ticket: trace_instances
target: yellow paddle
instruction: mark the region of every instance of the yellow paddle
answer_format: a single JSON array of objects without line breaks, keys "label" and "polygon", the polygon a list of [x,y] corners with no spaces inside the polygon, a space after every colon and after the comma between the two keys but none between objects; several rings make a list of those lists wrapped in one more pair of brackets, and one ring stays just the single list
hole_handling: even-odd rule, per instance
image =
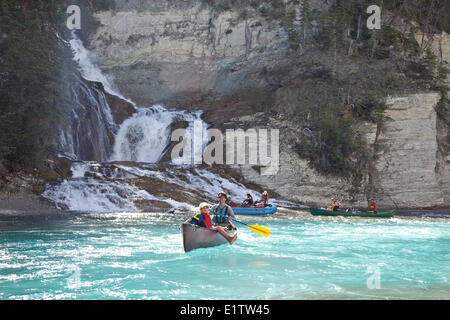
[{"label": "yellow paddle", "polygon": [[[262,226],[256,225],[249,225],[235,219],[231,219],[231,220],[242,224],[247,226],[251,229],[256,233],[265,237],[268,237],[270,233],[270,229]],[[210,211],[210,212],[223,217],[230,219],[229,217],[223,215],[218,213],[211,210]]]}]

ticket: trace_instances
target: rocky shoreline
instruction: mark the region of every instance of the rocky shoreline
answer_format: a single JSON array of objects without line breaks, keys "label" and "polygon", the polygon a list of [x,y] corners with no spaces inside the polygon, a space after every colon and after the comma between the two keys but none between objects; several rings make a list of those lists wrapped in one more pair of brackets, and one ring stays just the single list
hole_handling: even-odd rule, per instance
[{"label": "rocky shoreline", "polygon": [[[47,185],[62,183],[63,179],[70,179],[71,174],[55,178],[56,173],[49,169],[51,174],[47,174],[45,178],[29,172],[19,171],[15,173],[7,172],[4,167],[1,173],[2,183],[0,187],[0,217],[65,215],[87,212],[86,210],[77,211],[65,209],[63,204],[57,205],[42,195]],[[200,189],[196,191],[184,188],[172,183],[168,183],[150,176],[131,175],[126,179],[119,174],[117,181],[130,184],[141,190],[155,194],[162,199],[172,198],[177,203],[185,203],[193,206],[206,196],[210,201],[214,201],[210,194],[203,194]],[[450,208],[444,206],[422,207],[394,207],[378,202],[385,209],[394,209],[401,216],[405,215],[417,216],[450,215]],[[143,198],[133,201],[136,209],[130,211],[141,212],[161,212],[182,213],[189,212],[187,208],[174,210],[169,202],[154,200],[147,200]],[[263,192],[258,185],[249,183],[237,172],[229,167],[224,168],[209,168],[218,175],[214,179],[221,177],[225,181],[235,181],[256,192]],[[103,177],[101,171],[109,172],[115,168],[127,172],[126,167],[133,171],[133,163],[120,162],[109,165],[105,164],[99,168],[97,163],[92,167],[100,169],[98,173],[87,171],[88,175],[85,179],[103,179],[98,180],[101,187],[101,181],[116,181],[111,177]],[[305,211],[304,215],[309,216],[308,207],[318,207],[326,205],[326,198],[312,202],[299,200],[291,203],[298,204],[298,207],[284,208],[280,206],[276,216],[283,216],[285,212],[295,212],[295,216],[302,216],[299,212]],[[174,177],[169,164],[161,164],[160,173],[167,171],[169,177]],[[278,194],[272,190],[268,189],[272,197],[282,201],[288,197],[282,193]],[[361,209],[365,209],[363,205],[353,205],[344,199],[340,199],[343,207],[353,207]],[[141,169],[146,170],[144,165]],[[70,168],[69,163],[65,165]]]},{"label": "rocky shoreline", "polygon": [[0,216],[42,216],[51,215],[68,214],[68,211],[58,209],[53,204],[41,197],[35,195],[13,194],[0,194]]},{"label": "rocky shoreline", "polygon": [[[68,210],[59,209],[50,201],[41,196],[33,194],[27,194],[23,193],[17,194],[10,194],[0,193],[0,217],[4,218],[27,217],[39,217],[88,213],[89,212],[79,212]],[[399,209],[395,208],[383,208],[383,210],[394,209],[397,217],[421,217],[450,218],[450,208],[440,207],[438,208],[403,208]],[[276,215],[278,217],[304,217],[302,218],[312,217],[307,208],[286,208],[280,207]],[[163,209],[157,210],[150,210],[151,205],[140,208],[136,213],[152,212],[160,212],[164,211]],[[185,214],[189,210],[164,210],[169,214]]]}]

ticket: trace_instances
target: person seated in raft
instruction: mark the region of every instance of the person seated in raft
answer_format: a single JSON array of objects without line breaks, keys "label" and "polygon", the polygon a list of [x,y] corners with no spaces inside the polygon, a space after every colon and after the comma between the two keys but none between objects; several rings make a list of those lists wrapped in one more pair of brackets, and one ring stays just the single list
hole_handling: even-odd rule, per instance
[{"label": "person seated in raft", "polygon": [[205,202],[202,202],[199,206],[200,213],[193,217],[185,221],[185,223],[189,223],[200,226],[200,227],[209,228],[218,231],[231,245],[235,242],[237,238],[237,234],[233,235],[235,236],[231,236],[220,226],[213,226],[210,217],[209,208],[210,210],[209,204]]},{"label": "person seated in raft", "polygon": [[327,207],[327,210],[330,211],[338,211],[340,205],[338,201],[337,202],[336,198],[331,198],[332,202],[331,206]]},{"label": "person seated in raft", "polygon": [[231,196],[228,196],[226,203],[227,204],[232,207],[237,207],[239,206],[238,203],[234,202],[231,200]]},{"label": "person seated in raft", "polygon": [[264,191],[261,196],[260,198],[260,202],[261,202],[265,205],[263,206],[268,206],[269,204],[269,199],[268,192],[266,191]]},{"label": "person seated in raft", "polygon": [[243,201],[241,206],[244,207],[249,207],[253,205],[253,199],[250,193],[247,193],[246,195],[246,199]]},{"label": "person seated in raft", "polygon": [[377,213],[378,211],[378,204],[373,200],[375,199],[369,199],[369,208],[371,212]]},{"label": "person seated in raft", "polygon": [[[215,212],[219,213],[221,215],[214,215],[213,219],[213,223],[218,224],[229,223],[231,230],[235,228],[231,222],[231,219],[235,219],[235,217],[232,207],[227,204],[226,203],[227,196],[225,192],[222,191],[218,193],[219,203],[219,204],[214,205],[211,209]],[[229,219],[222,217],[223,216],[227,216],[230,218]]]}]

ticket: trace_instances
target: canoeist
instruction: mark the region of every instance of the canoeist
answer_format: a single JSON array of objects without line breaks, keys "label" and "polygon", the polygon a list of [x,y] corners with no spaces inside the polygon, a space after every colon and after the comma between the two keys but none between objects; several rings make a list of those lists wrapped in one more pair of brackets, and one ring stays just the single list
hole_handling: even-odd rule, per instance
[{"label": "canoeist", "polygon": [[236,241],[237,237],[237,233],[232,237],[220,226],[213,226],[210,217],[209,210],[210,208],[208,203],[204,202],[202,202],[199,206],[200,213],[193,217],[185,221],[185,223],[189,223],[193,224],[198,225],[205,228],[210,228],[217,231],[231,244],[232,244]]},{"label": "canoeist", "polygon": [[224,216],[228,216],[230,219],[217,215],[214,215],[213,220],[214,223],[230,223],[233,227],[234,228],[230,220],[235,218],[235,216],[233,210],[230,206],[226,204],[227,196],[225,192],[222,191],[218,193],[219,203],[219,204],[214,205],[212,208],[213,211],[218,213]]},{"label": "canoeist", "polygon": [[375,199],[370,199],[369,202],[369,207],[371,212],[377,213],[378,211],[378,204],[373,200]]},{"label": "canoeist", "polygon": [[269,204],[269,199],[268,192],[266,191],[264,191],[261,196],[260,201],[261,202],[265,205],[263,206],[268,206]]},{"label": "canoeist", "polygon": [[329,211],[336,211],[338,210],[340,205],[338,201],[337,202],[336,198],[331,198],[332,202],[331,206],[328,206],[327,209]]},{"label": "canoeist", "polygon": [[246,196],[247,196],[245,200],[243,201],[242,206],[243,207],[249,207],[253,205],[253,199],[250,193],[247,193]]}]

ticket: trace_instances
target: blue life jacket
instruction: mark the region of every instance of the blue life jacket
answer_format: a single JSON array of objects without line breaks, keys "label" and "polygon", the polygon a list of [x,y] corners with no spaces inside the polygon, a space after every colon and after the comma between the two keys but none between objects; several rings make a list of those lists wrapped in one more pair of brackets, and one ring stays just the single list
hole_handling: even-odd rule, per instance
[{"label": "blue life jacket", "polygon": [[[218,205],[215,211],[216,212],[220,214],[225,216],[229,216],[228,211],[228,205],[223,206],[225,207],[220,208],[220,206]],[[224,223],[228,222],[228,219],[219,215],[214,214],[213,221],[215,223]]]},{"label": "blue life jacket", "polygon": [[193,217],[192,218],[190,222],[192,224],[197,225],[201,227],[208,228],[212,227],[212,225],[207,225],[210,224],[206,222],[203,214],[199,214]]}]

